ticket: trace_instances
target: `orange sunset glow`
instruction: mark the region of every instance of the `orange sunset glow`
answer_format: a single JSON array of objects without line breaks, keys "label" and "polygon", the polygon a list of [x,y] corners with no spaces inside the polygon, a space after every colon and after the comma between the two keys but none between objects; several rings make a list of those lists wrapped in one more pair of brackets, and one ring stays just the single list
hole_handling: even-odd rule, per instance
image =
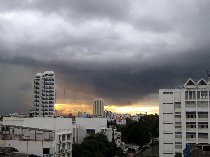
[{"label": "orange sunset glow", "polygon": [[[154,114],[159,112],[159,107],[155,106],[149,106],[133,105],[123,106],[112,105],[108,106],[105,106],[105,110],[106,110],[118,113],[128,113],[133,115],[135,114],[148,112],[146,113],[150,114]],[[85,112],[92,114],[92,107],[91,105],[83,104],[55,104],[55,109],[58,114],[66,115],[72,113],[72,114],[76,114],[80,111],[83,112],[87,111]]]}]

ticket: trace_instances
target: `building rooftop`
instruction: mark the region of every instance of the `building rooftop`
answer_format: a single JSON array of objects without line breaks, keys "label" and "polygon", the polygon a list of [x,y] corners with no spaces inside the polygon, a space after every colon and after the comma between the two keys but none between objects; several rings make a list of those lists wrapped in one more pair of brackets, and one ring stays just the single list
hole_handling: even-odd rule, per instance
[{"label": "building rooftop", "polygon": [[190,77],[184,85],[185,88],[200,88],[198,87],[202,88],[210,86],[208,85],[208,81],[204,80],[206,79],[201,78],[200,80],[196,81],[195,81],[191,78]]},{"label": "building rooftop", "polygon": [[8,153],[18,152],[18,150],[12,147],[0,147],[0,154],[5,153],[5,154]]}]

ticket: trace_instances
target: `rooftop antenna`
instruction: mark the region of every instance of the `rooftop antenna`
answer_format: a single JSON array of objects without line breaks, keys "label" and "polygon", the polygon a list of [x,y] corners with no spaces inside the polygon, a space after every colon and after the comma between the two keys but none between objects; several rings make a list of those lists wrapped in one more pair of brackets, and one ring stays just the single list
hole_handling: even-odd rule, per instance
[{"label": "rooftop antenna", "polygon": [[64,87],[64,105],[65,103],[65,95],[66,89]]}]

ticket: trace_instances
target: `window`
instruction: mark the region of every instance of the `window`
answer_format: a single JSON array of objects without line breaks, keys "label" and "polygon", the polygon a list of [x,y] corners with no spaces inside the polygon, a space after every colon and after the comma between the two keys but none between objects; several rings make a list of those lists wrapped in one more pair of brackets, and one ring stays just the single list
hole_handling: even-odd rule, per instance
[{"label": "window", "polygon": [[197,99],[200,99],[200,91],[197,91]]},{"label": "window", "polygon": [[185,91],[185,99],[188,100],[188,91]]},{"label": "window", "polygon": [[62,135],[62,141],[65,141],[65,135]]},{"label": "window", "polygon": [[182,157],[182,153],[176,153],[176,155],[174,156],[178,157]]},{"label": "window", "polygon": [[172,153],[163,153],[166,154],[174,154]]},{"label": "window", "polygon": [[174,105],[175,108],[181,108],[181,102],[175,102]]},{"label": "window", "polygon": [[163,94],[173,94],[173,92],[163,92]]},{"label": "window", "polygon": [[192,99],[192,91],[189,91],[189,99]]},{"label": "window", "polygon": [[163,134],[174,134],[172,133],[166,132]]},{"label": "window", "polygon": [[48,148],[43,148],[43,154],[49,154],[50,153],[50,149]]},{"label": "window", "polygon": [[70,134],[67,134],[67,140],[70,140]]},{"label": "window", "polygon": [[191,128],[196,128],[196,125],[191,125],[190,124]]},{"label": "window", "polygon": [[197,92],[193,91],[193,99],[196,99],[196,93]]},{"label": "window", "polygon": [[86,129],[87,134],[91,134],[89,135],[95,134],[95,129]]}]

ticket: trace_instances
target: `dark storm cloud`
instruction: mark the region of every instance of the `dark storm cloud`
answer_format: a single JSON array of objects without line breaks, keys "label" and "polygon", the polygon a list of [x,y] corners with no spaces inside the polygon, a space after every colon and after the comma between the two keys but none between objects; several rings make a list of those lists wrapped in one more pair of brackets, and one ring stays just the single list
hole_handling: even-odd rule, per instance
[{"label": "dark storm cloud", "polygon": [[123,105],[139,103],[152,95],[158,95],[158,88],[173,88],[179,86],[183,86],[184,82],[190,77],[197,79],[201,77],[206,77],[206,72],[210,67],[210,44],[210,2],[206,0],[201,1],[191,0],[184,1],[180,0],[171,1],[163,0],[158,1],[152,0],[133,1],[129,0],[117,0],[113,1],[95,0],[84,1],[82,0],[24,0],[8,1],[0,0],[0,71],[1,79],[0,86],[3,87],[0,91],[2,101],[0,105],[1,107],[0,114],[18,111],[26,111],[32,103],[33,92],[32,85],[34,75],[38,72],[42,72],[46,70],[53,70],[56,74],[57,96],[58,100],[62,101],[64,88],[70,92],[69,96],[71,100],[90,104],[94,97],[101,97],[105,99],[108,104],[116,104]]},{"label": "dark storm cloud", "polygon": [[27,82],[23,82],[25,83],[20,84],[18,88],[18,90],[22,90],[23,91],[28,90],[32,90],[32,83],[30,82],[31,83]]},{"label": "dark storm cloud", "polygon": [[11,10],[9,11],[18,10],[28,10],[40,11],[43,13],[55,13],[60,14],[65,17],[66,16],[75,19],[75,23],[78,19],[85,19],[93,17],[102,18],[106,18],[106,17],[110,18],[119,19],[125,18],[130,10],[130,1],[126,0],[105,1],[103,0],[92,0],[86,1],[80,0],[74,1],[76,0],[67,0],[69,1],[63,0],[58,1],[56,0],[28,0],[6,1],[1,0],[1,6],[0,8],[4,11],[6,11]]}]

